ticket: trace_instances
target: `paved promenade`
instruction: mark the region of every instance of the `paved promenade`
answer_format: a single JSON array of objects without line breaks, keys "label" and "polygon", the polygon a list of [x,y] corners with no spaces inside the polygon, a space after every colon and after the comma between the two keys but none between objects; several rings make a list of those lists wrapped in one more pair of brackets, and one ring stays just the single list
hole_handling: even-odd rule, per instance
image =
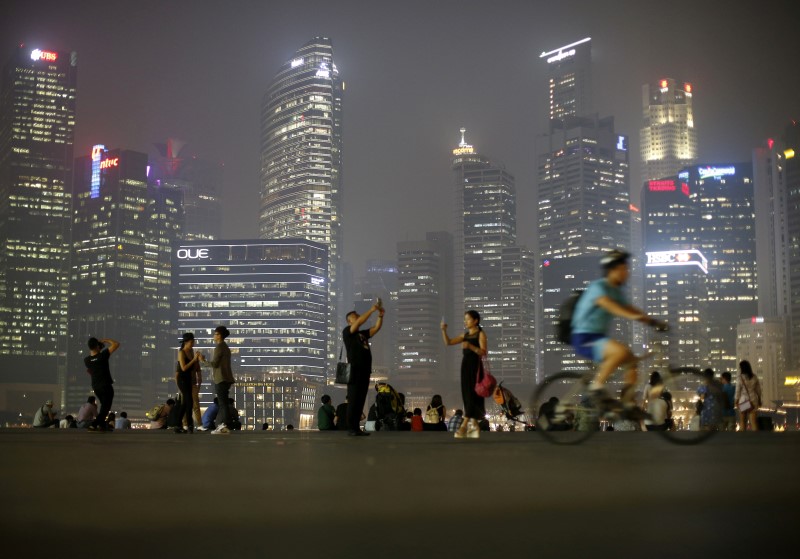
[{"label": "paved promenade", "polygon": [[339,433],[245,432],[225,436],[139,431],[99,433],[71,430],[0,429],[3,549],[13,557],[42,556],[64,558],[120,557],[232,558],[251,557],[487,558],[572,557],[800,557],[800,433],[724,433],[696,447],[678,447],[651,433],[602,433],[579,447],[552,446],[535,433],[489,433],[479,440],[455,440],[445,433],[379,433],[356,439]]}]

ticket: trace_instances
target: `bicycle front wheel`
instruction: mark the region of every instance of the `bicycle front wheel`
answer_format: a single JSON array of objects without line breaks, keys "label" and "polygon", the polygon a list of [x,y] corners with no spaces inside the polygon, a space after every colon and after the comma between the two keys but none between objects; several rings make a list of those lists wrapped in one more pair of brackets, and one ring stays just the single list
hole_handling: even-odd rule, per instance
[{"label": "bicycle front wheel", "polygon": [[549,377],[536,387],[530,405],[529,413],[536,418],[535,430],[554,444],[572,445],[582,443],[600,429],[600,424],[598,411],[589,395],[587,379],[586,375],[574,372],[560,372]]},{"label": "bicycle front wheel", "polygon": [[662,376],[666,390],[671,400],[671,419],[667,429],[659,432],[668,440],[676,444],[689,445],[701,443],[714,435],[721,425],[725,398],[720,386],[716,381],[707,379],[701,374],[700,369],[692,367],[683,367],[672,369]]}]

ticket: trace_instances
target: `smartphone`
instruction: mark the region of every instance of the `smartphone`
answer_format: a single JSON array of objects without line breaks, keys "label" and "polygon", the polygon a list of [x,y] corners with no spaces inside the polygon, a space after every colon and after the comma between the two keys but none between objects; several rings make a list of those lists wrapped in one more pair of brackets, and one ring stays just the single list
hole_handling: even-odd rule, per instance
[{"label": "smartphone", "polygon": [[383,309],[382,300],[379,296],[376,301],[376,307],[379,309]]}]

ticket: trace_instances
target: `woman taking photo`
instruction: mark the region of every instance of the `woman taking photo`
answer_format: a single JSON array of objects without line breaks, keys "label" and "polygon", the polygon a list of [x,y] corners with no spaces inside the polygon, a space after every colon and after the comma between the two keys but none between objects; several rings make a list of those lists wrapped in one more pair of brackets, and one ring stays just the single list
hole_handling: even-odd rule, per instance
[{"label": "woman taking photo", "polygon": [[459,428],[455,433],[455,438],[479,438],[480,428],[478,422],[484,418],[485,414],[484,398],[480,397],[475,391],[475,386],[478,373],[482,365],[481,357],[487,354],[488,341],[486,335],[480,326],[480,314],[474,310],[468,310],[464,316],[465,333],[454,338],[449,338],[447,332],[447,324],[443,322],[441,326],[442,334],[445,345],[455,345],[460,343],[462,347],[461,380],[461,389],[464,406],[464,420]]}]

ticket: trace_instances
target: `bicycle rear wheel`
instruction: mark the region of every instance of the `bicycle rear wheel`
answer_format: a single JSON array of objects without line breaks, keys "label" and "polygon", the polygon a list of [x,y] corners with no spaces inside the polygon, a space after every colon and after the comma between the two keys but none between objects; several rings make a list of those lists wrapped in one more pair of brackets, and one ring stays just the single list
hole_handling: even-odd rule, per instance
[{"label": "bicycle rear wheel", "polygon": [[560,372],[549,377],[536,387],[530,404],[529,413],[531,417],[537,417],[534,428],[551,443],[569,445],[579,444],[590,437],[599,430],[600,423],[597,409],[589,395],[586,375],[574,372]]},{"label": "bicycle rear wheel", "polygon": [[[662,375],[666,390],[671,396],[672,423],[669,429],[660,432],[666,439],[675,444],[690,445],[701,443],[714,435],[721,425],[725,398],[720,386],[716,381],[708,382],[698,368],[690,367],[672,368],[668,373]],[[703,404],[698,407],[698,400]]]}]

